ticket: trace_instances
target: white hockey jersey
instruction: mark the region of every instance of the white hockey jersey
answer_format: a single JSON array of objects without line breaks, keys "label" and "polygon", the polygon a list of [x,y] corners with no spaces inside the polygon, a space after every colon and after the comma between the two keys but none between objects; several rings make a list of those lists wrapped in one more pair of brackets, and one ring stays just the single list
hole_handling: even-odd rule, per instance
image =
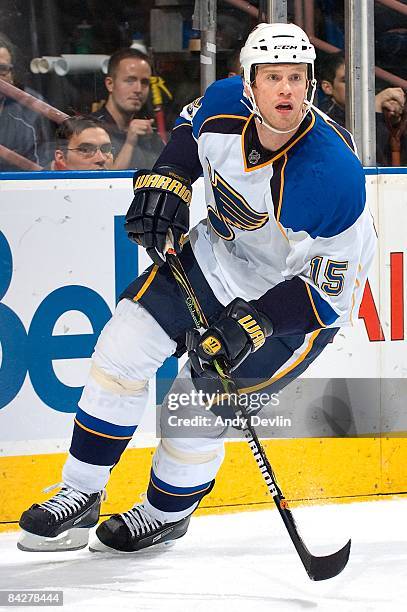
[{"label": "white hockey jersey", "polygon": [[242,102],[243,92],[240,76],[215,82],[207,91],[204,97],[185,107],[176,123],[168,150],[158,161],[177,164],[194,179],[203,170],[208,217],[190,232],[190,240],[196,258],[218,300],[225,305],[237,296],[254,301],[257,308],[265,312],[273,322],[275,334],[306,333],[322,327],[336,327],[351,324],[357,315],[368,271],[374,254],[376,238],[372,217],[365,202],[365,179],[363,169],[355,153],[352,136],[314,107],[291,139],[280,150],[273,152],[263,148],[258,138],[254,118]]}]

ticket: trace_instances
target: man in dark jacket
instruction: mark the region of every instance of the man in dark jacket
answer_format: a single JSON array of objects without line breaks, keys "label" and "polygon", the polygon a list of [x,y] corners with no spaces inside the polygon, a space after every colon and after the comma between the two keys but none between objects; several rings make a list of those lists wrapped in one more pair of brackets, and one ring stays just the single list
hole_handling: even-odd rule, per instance
[{"label": "man in dark jacket", "polygon": [[[25,109],[15,101],[5,97],[0,93],[0,144],[12,151],[17,153],[31,161],[39,164],[38,140],[36,131],[31,121],[29,120]],[[14,84],[13,71],[13,59],[11,43],[0,35],[0,79],[10,84]],[[22,169],[13,165],[7,160],[0,158],[0,171],[14,171]]]},{"label": "man in dark jacket", "polygon": [[[377,165],[384,166],[392,166],[392,158],[390,142],[390,132],[387,126],[385,114],[387,113],[392,126],[397,127],[401,120],[406,100],[404,91],[398,87],[390,87],[381,91],[375,96],[376,118],[376,151]],[[319,84],[327,98],[319,104],[319,108],[340,125],[345,126],[346,83],[345,78],[345,59],[342,52],[331,54],[321,65],[319,77]],[[401,137],[400,147],[401,151],[401,165],[407,165],[407,137],[404,133]]]},{"label": "man in dark jacket", "polygon": [[148,57],[136,49],[127,48],[118,51],[111,56],[108,67],[108,74],[105,80],[105,84],[109,94],[106,104],[101,110],[92,115],[102,121],[109,133],[116,152],[115,169],[138,168],[151,168],[154,164],[164,145],[154,129],[154,119],[148,117],[146,106],[150,89],[151,68]]}]

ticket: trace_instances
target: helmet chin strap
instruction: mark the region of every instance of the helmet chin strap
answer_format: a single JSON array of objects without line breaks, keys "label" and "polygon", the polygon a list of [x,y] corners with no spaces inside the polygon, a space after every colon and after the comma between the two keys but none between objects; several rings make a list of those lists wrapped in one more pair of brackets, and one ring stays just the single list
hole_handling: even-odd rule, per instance
[{"label": "helmet chin strap", "polygon": [[298,124],[292,128],[288,130],[279,130],[271,125],[262,115],[255,101],[255,99],[251,85],[246,83],[246,87],[248,91],[249,95],[247,97],[251,105],[247,104],[242,98],[241,102],[247,107],[249,111],[253,113],[258,121],[267,128],[274,133],[279,134],[288,134],[294,132],[298,129],[308,113],[310,112],[314,97],[316,88],[316,80],[312,78],[311,85],[312,89],[311,93],[310,100],[304,98],[304,106],[306,107]]}]

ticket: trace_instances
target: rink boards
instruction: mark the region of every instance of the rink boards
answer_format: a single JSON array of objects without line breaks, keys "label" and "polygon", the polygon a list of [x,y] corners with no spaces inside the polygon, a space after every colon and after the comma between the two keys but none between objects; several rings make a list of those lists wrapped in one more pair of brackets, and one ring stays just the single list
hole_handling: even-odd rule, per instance
[{"label": "rink boards", "polygon": [[[66,174],[48,173],[4,177],[0,184],[0,433],[0,528],[10,529],[26,506],[41,498],[40,489],[59,481],[72,427],[72,416],[88,371],[89,359],[98,333],[110,316],[118,296],[129,281],[149,264],[145,254],[127,240],[121,225],[131,197],[131,172],[101,173],[78,173],[67,179]],[[293,387],[290,407],[272,415],[291,418],[290,428],[275,428],[265,445],[287,497],[294,500],[337,500],[407,491],[407,452],[404,434],[407,430],[404,385],[407,374],[405,327],[405,228],[407,224],[407,174],[403,170],[367,170],[368,201],[379,230],[379,248],[356,325],[341,332],[308,372],[309,377],[323,379],[330,393],[304,392],[300,403]],[[145,490],[155,439],[155,404],[160,402],[179,365],[173,358],[164,365],[151,387],[151,407],[133,443],[112,476],[104,512],[123,510]],[[203,511],[227,511],[271,503],[245,442],[227,442],[227,457],[212,495],[204,500]],[[372,400],[358,381],[389,379],[392,385],[382,385]],[[202,185],[196,186],[192,208],[194,222],[204,214]],[[332,395],[331,379],[342,380],[336,401],[326,405],[325,398]]]}]

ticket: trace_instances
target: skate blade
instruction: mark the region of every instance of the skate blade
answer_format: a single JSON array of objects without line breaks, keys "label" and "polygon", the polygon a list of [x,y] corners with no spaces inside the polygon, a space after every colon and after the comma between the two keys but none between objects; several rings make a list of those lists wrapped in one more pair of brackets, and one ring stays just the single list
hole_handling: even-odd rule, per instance
[{"label": "skate blade", "polygon": [[89,551],[93,553],[112,553],[118,555],[141,555],[154,552],[155,551],[159,552],[164,550],[170,548],[175,545],[175,540],[171,540],[163,543],[155,544],[146,548],[134,551],[123,551],[112,548],[104,544],[96,537],[89,543]]},{"label": "skate blade", "polygon": [[54,538],[47,538],[30,533],[23,530],[17,545],[18,549],[28,552],[47,552],[70,551],[80,550],[86,547],[88,543],[89,537],[88,528],[72,528],[62,533]]}]

